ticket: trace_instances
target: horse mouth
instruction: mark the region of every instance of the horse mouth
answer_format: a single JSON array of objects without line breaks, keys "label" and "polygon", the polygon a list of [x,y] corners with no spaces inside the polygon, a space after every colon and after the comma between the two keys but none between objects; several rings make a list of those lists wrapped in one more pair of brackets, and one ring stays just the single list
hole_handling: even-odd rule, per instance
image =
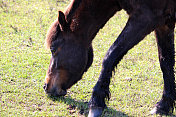
[{"label": "horse mouth", "polygon": [[48,92],[46,90],[45,93],[49,96],[59,97],[64,96],[68,93],[67,92],[66,89],[64,92],[64,90],[58,93],[57,91]]},{"label": "horse mouth", "polygon": [[48,92],[45,93],[49,96],[58,97],[64,96],[68,93],[66,91],[62,93],[58,93]]},{"label": "horse mouth", "polygon": [[49,96],[59,97],[64,96],[67,94],[67,90],[61,89],[53,88],[51,91],[47,90],[46,86],[44,84],[44,87],[43,87],[46,94]]}]

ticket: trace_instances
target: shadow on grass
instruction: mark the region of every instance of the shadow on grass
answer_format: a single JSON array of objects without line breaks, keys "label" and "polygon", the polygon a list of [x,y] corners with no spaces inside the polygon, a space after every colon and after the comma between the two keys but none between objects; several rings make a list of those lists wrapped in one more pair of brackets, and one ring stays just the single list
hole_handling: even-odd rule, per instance
[{"label": "shadow on grass", "polygon": [[[58,102],[63,102],[69,106],[67,108],[70,113],[71,114],[75,112],[74,110],[76,109],[79,110],[79,114],[83,116],[87,116],[86,117],[88,116],[89,109],[88,106],[88,102],[85,102],[77,101],[71,98],[71,96],[59,97],[49,96],[47,97],[54,101],[60,103]],[[116,110],[112,108],[108,108],[104,109],[104,111],[102,117],[133,117],[131,116],[130,116],[122,112]]]}]

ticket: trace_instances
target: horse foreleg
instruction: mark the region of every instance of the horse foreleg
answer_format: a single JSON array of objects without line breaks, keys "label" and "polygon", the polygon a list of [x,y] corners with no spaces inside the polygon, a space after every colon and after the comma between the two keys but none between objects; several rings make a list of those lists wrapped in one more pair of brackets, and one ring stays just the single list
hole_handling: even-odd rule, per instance
[{"label": "horse foreleg", "polygon": [[[91,98],[89,104],[89,109],[90,107],[89,113],[89,117],[96,117],[101,115],[106,105],[105,102],[105,98],[110,98],[109,94],[110,94],[109,88],[110,80],[111,77],[115,67],[126,53],[133,47],[137,44],[148,34],[152,31],[153,31],[156,25],[154,20],[153,18],[153,14],[145,9],[145,11],[142,11],[141,9],[139,13],[137,12],[129,18],[129,19],[124,29],[117,39],[110,48],[107,53],[103,61],[102,68],[98,81],[93,89],[92,97]],[[141,11],[143,12],[145,14],[141,14]]]},{"label": "horse foreleg", "polygon": [[174,72],[175,58],[174,41],[174,30],[175,24],[174,22],[156,29],[155,31],[157,39],[158,49],[160,66],[163,73],[164,85],[163,95],[161,100],[157,103],[155,108],[151,111],[151,114],[159,113],[160,114],[169,114],[170,111],[173,111],[174,103],[175,105],[174,101],[176,100],[175,81]]}]

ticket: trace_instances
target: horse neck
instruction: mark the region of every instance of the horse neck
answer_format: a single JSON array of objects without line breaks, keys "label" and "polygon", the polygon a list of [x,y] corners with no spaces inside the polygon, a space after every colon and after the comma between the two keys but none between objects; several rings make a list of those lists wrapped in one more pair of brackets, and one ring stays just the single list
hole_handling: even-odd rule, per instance
[{"label": "horse neck", "polygon": [[[82,43],[88,46],[89,46],[96,35],[100,28],[102,28],[109,19],[115,14],[117,10],[121,10],[120,9],[118,6],[118,2],[117,4],[116,0],[73,0],[69,7],[67,9],[65,13],[66,14],[66,18],[68,21],[70,25],[70,28],[78,38],[77,39]],[[77,8],[74,7],[76,6]]]}]

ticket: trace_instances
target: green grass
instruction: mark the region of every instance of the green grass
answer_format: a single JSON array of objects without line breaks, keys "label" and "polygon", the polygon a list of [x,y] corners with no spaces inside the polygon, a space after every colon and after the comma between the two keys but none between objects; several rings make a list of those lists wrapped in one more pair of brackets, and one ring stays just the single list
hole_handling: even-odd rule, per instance
[{"label": "green grass", "polygon": [[[44,45],[44,41],[47,30],[51,24],[57,17],[58,10],[63,10],[69,4],[70,0],[0,0],[0,117],[13,116],[70,116],[74,117],[81,116],[87,116],[88,112],[88,108],[87,103],[91,96],[92,89],[98,79],[99,74],[101,70],[101,64],[104,56],[109,47],[115,40],[124,27],[128,17],[124,11],[122,11],[116,14],[97,35],[93,42],[94,52],[95,55],[93,64],[86,74],[85,73],[81,81],[68,90],[68,94],[64,97],[60,98],[56,98],[48,97],[44,92],[42,87],[43,87],[45,75],[49,64],[49,60],[51,55],[50,51],[45,49]],[[163,86],[162,74],[159,66],[156,42],[153,32],[143,40],[143,41],[136,46],[125,55],[123,59],[117,67],[116,72],[111,81],[110,89],[111,91],[111,100],[107,103],[108,107],[104,112],[102,116],[150,116],[149,112],[160,98],[161,98]],[[133,80],[126,80],[131,79]]]}]

